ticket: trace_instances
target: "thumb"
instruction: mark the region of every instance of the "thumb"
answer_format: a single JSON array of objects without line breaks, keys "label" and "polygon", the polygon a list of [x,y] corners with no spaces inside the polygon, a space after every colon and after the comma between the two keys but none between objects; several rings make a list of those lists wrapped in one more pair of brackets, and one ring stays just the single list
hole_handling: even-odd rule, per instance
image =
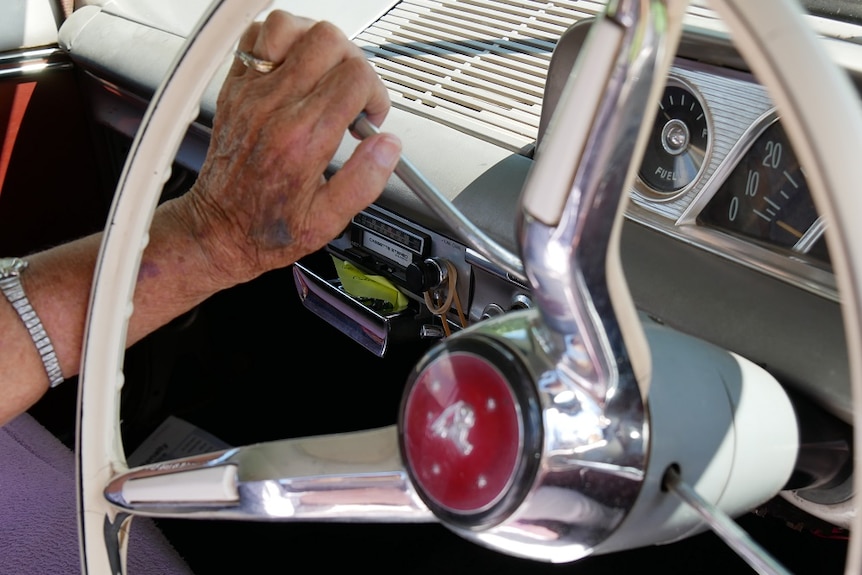
[{"label": "thumb", "polygon": [[378,133],[362,140],[340,170],[331,177],[327,187],[342,190],[351,190],[350,197],[345,203],[348,209],[353,209],[354,213],[346,214],[348,218],[377,199],[393,172],[400,158],[402,146],[399,138],[391,133]]}]

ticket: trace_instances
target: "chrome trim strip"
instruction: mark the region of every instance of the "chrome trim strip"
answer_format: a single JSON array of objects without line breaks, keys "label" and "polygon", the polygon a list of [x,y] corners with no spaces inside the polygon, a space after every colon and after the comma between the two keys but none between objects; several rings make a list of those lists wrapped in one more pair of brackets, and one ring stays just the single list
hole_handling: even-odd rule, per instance
[{"label": "chrome trim strip", "polygon": [[823,217],[819,216],[815,221],[793,247],[793,251],[801,253],[808,253],[816,242],[824,235],[826,227],[826,223]]},{"label": "chrome trim strip", "polygon": [[748,127],[740,136],[734,145],[729,151],[703,189],[691,202],[679,217],[676,224],[681,226],[694,225],[697,217],[715,195],[725,181],[758,138],[767,128],[777,120],[777,111],[772,107],[751,123]]},{"label": "chrome trim strip", "polygon": [[833,273],[810,265],[804,262],[721,232],[695,225],[675,226],[638,206],[629,206],[626,217],[637,223],[732,262],[763,273],[791,285],[832,301],[840,301]]},{"label": "chrome trim strip", "polygon": [[485,271],[501,279],[525,289],[529,289],[529,285],[523,277],[513,275],[504,268],[494,263],[479,252],[471,248],[466,248],[465,261],[469,264]]},{"label": "chrome trim strip", "polygon": [[66,52],[57,47],[48,47],[39,49],[30,49],[0,55],[0,79],[25,77],[48,70],[57,69],[72,69],[72,63],[69,59]]}]

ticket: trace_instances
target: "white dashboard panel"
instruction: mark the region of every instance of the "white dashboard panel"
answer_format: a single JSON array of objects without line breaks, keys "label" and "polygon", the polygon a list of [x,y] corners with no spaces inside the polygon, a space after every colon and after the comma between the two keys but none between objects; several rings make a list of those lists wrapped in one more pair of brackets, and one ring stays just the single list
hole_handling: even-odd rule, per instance
[{"label": "white dashboard panel", "polygon": [[[206,7],[210,4],[210,0],[149,0],[145,2],[134,0],[84,0],[79,2],[79,6],[91,5],[100,6],[105,12],[179,36],[186,37],[197,22]],[[351,38],[395,4],[398,0],[315,0],[311,1],[273,0],[270,9],[261,14],[261,18],[270,10],[279,9],[316,20],[327,20],[337,25]]]},{"label": "white dashboard panel", "polygon": [[48,0],[4,0],[0,25],[0,53],[50,45],[57,42],[58,19],[52,8],[52,3]]}]

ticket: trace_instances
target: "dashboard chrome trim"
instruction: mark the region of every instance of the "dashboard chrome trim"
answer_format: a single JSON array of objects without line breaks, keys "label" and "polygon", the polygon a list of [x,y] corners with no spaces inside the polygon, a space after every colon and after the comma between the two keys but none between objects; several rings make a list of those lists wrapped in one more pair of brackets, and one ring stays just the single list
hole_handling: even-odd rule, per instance
[{"label": "dashboard chrome trim", "polygon": [[65,52],[58,47],[46,47],[48,48],[28,49],[0,55],[0,79],[27,77],[51,69],[72,69],[72,63]]},{"label": "dashboard chrome trim", "polygon": [[826,220],[821,216],[817,218],[817,219],[793,247],[793,251],[801,253],[808,253],[815,243],[824,235],[826,227]]},{"label": "dashboard chrome trim", "polygon": [[830,272],[810,265],[802,261],[717,231],[695,225],[677,225],[666,221],[636,206],[630,206],[626,216],[631,220],[670,237],[731,261],[735,263],[760,272],[831,301],[840,302],[834,275]]}]

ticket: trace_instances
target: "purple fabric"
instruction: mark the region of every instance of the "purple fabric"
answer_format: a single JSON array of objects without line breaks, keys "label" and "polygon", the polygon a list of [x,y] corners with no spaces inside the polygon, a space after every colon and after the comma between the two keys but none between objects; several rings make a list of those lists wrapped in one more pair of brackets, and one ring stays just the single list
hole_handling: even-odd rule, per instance
[{"label": "purple fabric", "polygon": [[[24,414],[0,428],[0,573],[66,575],[80,572],[76,511],[74,454],[29,414]],[[159,574],[164,575],[193,573],[151,520],[138,516],[131,524],[127,564],[129,575]]]}]

